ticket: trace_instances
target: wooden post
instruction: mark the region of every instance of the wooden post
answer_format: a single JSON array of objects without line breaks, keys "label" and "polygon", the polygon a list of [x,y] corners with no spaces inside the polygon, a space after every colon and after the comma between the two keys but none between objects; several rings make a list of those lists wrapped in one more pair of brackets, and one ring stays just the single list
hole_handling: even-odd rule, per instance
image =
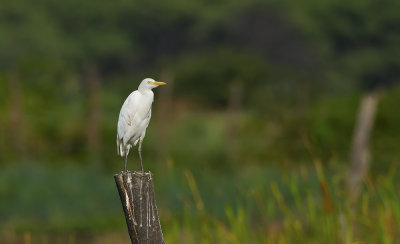
[{"label": "wooden post", "polygon": [[124,172],[114,175],[114,178],[117,186],[121,201],[128,229],[132,244],[151,243],[157,244],[159,243],[164,244],[164,241],[155,200],[152,178],[151,172],[129,172]]},{"label": "wooden post", "polygon": [[376,92],[372,92],[367,94],[363,96],[361,101],[356,124],[354,131],[351,152],[351,161],[350,170],[348,178],[351,198],[354,200],[358,199],[361,189],[361,184],[368,170],[369,164],[369,140],[373,126],[376,115],[379,99],[379,94]]}]

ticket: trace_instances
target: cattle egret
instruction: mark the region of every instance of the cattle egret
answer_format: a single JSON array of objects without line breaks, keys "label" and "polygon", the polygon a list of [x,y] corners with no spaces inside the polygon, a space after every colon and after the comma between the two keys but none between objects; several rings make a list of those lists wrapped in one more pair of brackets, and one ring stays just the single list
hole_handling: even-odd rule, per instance
[{"label": "cattle egret", "polygon": [[126,99],[120,111],[117,130],[117,154],[125,158],[124,164],[125,168],[125,172],[127,172],[127,157],[131,148],[136,146],[139,141],[138,151],[142,172],[143,172],[142,154],[141,156],[142,148],[142,144],[151,116],[151,110],[154,97],[152,89],[167,83],[156,81],[150,78],[145,78],[140,84],[137,90],[133,91]]}]

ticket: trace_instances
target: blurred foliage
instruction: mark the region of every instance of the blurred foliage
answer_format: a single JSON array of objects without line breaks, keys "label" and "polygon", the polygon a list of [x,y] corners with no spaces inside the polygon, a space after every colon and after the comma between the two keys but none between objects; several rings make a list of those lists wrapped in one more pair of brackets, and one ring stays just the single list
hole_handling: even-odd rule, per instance
[{"label": "blurred foliage", "polygon": [[[122,160],[116,156],[115,140],[118,112],[124,100],[143,78],[148,76],[168,82],[168,86],[157,89],[152,119],[144,144],[145,168],[155,173],[155,181],[162,222],[167,241],[175,243],[233,243],[295,242],[339,243],[345,240],[396,243],[399,218],[395,173],[400,157],[398,146],[400,115],[395,108],[400,98],[400,28],[399,1],[391,0],[378,1],[311,0],[306,2],[269,0],[197,1],[94,1],[14,0],[0,3],[0,219],[0,240],[29,232],[40,234],[95,236],[104,233],[126,231],[110,172],[122,170]],[[343,184],[347,170],[349,149],[360,95],[371,90],[380,90],[381,99],[371,140],[371,175],[354,214],[344,201]],[[321,181],[326,182],[333,206],[332,212],[327,212],[323,205],[327,195],[320,188]],[[319,160],[328,171],[323,179],[312,168]],[[138,169],[137,155],[134,151],[129,159],[129,169]],[[356,221],[360,230],[351,229],[351,221]],[[198,191],[203,203],[202,209],[197,195],[192,191]]]},{"label": "blurred foliage", "polygon": [[[340,243],[351,241],[361,241],[365,243],[398,243],[400,210],[398,203],[398,169],[393,169],[390,174],[372,179],[368,178],[359,201],[351,208],[343,186],[345,176],[342,165],[334,163],[324,169],[317,162],[316,169],[303,165],[296,166],[296,170],[284,172],[267,167],[253,167],[228,175],[215,174],[210,170],[204,178],[204,171],[193,172],[188,170],[182,170],[170,163],[166,169],[160,168],[154,171],[156,177],[155,186],[161,223],[166,241],[174,243],[263,243],[292,242],[307,243],[311,242]],[[129,240],[117,242],[127,236],[124,219],[114,186],[112,178],[94,173],[89,174],[81,167],[59,167],[55,169],[29,166],[6,168],[0,173],[0,195],[7,197],[0,203],[2,220],[0,242],[12,243],[28,233],[32,239],[40,241],[44,237],[67,243],[69,233],[74,233],[76,243],[107,243],[104,233],[109,233],[114,242],[123,243]],[[118,239],[112,234],[119,229]],[[232,185],[232,178],[236,179]]]}]

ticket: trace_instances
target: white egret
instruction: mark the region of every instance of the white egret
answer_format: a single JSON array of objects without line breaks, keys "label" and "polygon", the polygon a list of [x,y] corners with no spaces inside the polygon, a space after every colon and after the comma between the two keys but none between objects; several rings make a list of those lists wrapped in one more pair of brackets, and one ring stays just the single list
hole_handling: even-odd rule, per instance
[{"label": "white egret", "polygon": [[127,157],[131,148],[135,146],[139,143],[138,150],[142,172],[143,172],[142,154],[141,156],[142,148],[142,144],[151,116],[151,110],[154,99],[154,94],[152,89],[167,83],[156,81],[150,78],[145,78],[140,84],[137,90],[133,91],[126,99],[120,111],[117,130],[117,154],[125,158],[124,165],[127,172]]}]

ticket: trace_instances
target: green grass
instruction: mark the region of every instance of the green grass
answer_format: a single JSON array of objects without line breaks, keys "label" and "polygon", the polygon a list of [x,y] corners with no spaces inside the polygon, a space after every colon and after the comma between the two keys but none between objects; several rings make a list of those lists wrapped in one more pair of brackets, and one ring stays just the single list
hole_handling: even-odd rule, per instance
[{"label": "green grass", "polygon": [[[349,202],[344,186],[345,172],[342,167],[332,167],[325,169],[316,163],[317,168],[300,167],[296,170],[286,172],[272,168],[249,168],[239,173],[231,173],[224,175],[219,172],[213,173],[196,172],[176,169],[172,166],[166,171],[160,169],[155,171],[155,181],[156,195],[164,236],[168,243],[399,243],[400,225],[399,184],[396,180],[396,169],[392,169],[389,174],[367,179],[361,196],[354,205]],[[0,172],[0,193],[2,200],[0,204],[0,238],[12,242],[12,236],[15,240],[27,233],[37,236],[43,235],[58,236],[77,236],[77,243],[89,243],[97,236],[111,235],[117,233],[122,236],[127,235],[118,195],[111,175],[107,176],[103,173],[90,171],[83,167],[68,167],[53,169],[37,166],[39,165],[7,168]],[[88,236],[94,237],[91,239],[81,239]]]},{"label": "green grass", "polygon": [[[171,231],[165,230],[166,236],[169,243],[355,243],[398,243],[400,221],[398,199],[398,185],[394,177],[378,177],[374,180],[369,179],[358,201],[352,205],[348,200],[342,180],[344,176],[337,172],[331,172],[326,176],[318,175],[311,169],[301,169],[299,173],[291,172],[283,179],[279,180],[265,176],[267,184],[262,184],[263,178],[254,179],[238,178],[234,177],[234,182],[244,182],[237,186],[238,193],[232,202],[221,202],[224,206],[224,216],[219,216],[214,214],[212,205],[207,207],[208,201],[197,197],[196,189],[192,190],[192,199],[187,202],[184,209],[184,216],[182,220],[172,218],[166,226],[174,226]],[[243,185],[253,180],[247,187]],[[204,209],[197,206],[205,205]],[[321,186],[326,185],[325,191]],[[199,205],[198,201],[204,202]]]}]

